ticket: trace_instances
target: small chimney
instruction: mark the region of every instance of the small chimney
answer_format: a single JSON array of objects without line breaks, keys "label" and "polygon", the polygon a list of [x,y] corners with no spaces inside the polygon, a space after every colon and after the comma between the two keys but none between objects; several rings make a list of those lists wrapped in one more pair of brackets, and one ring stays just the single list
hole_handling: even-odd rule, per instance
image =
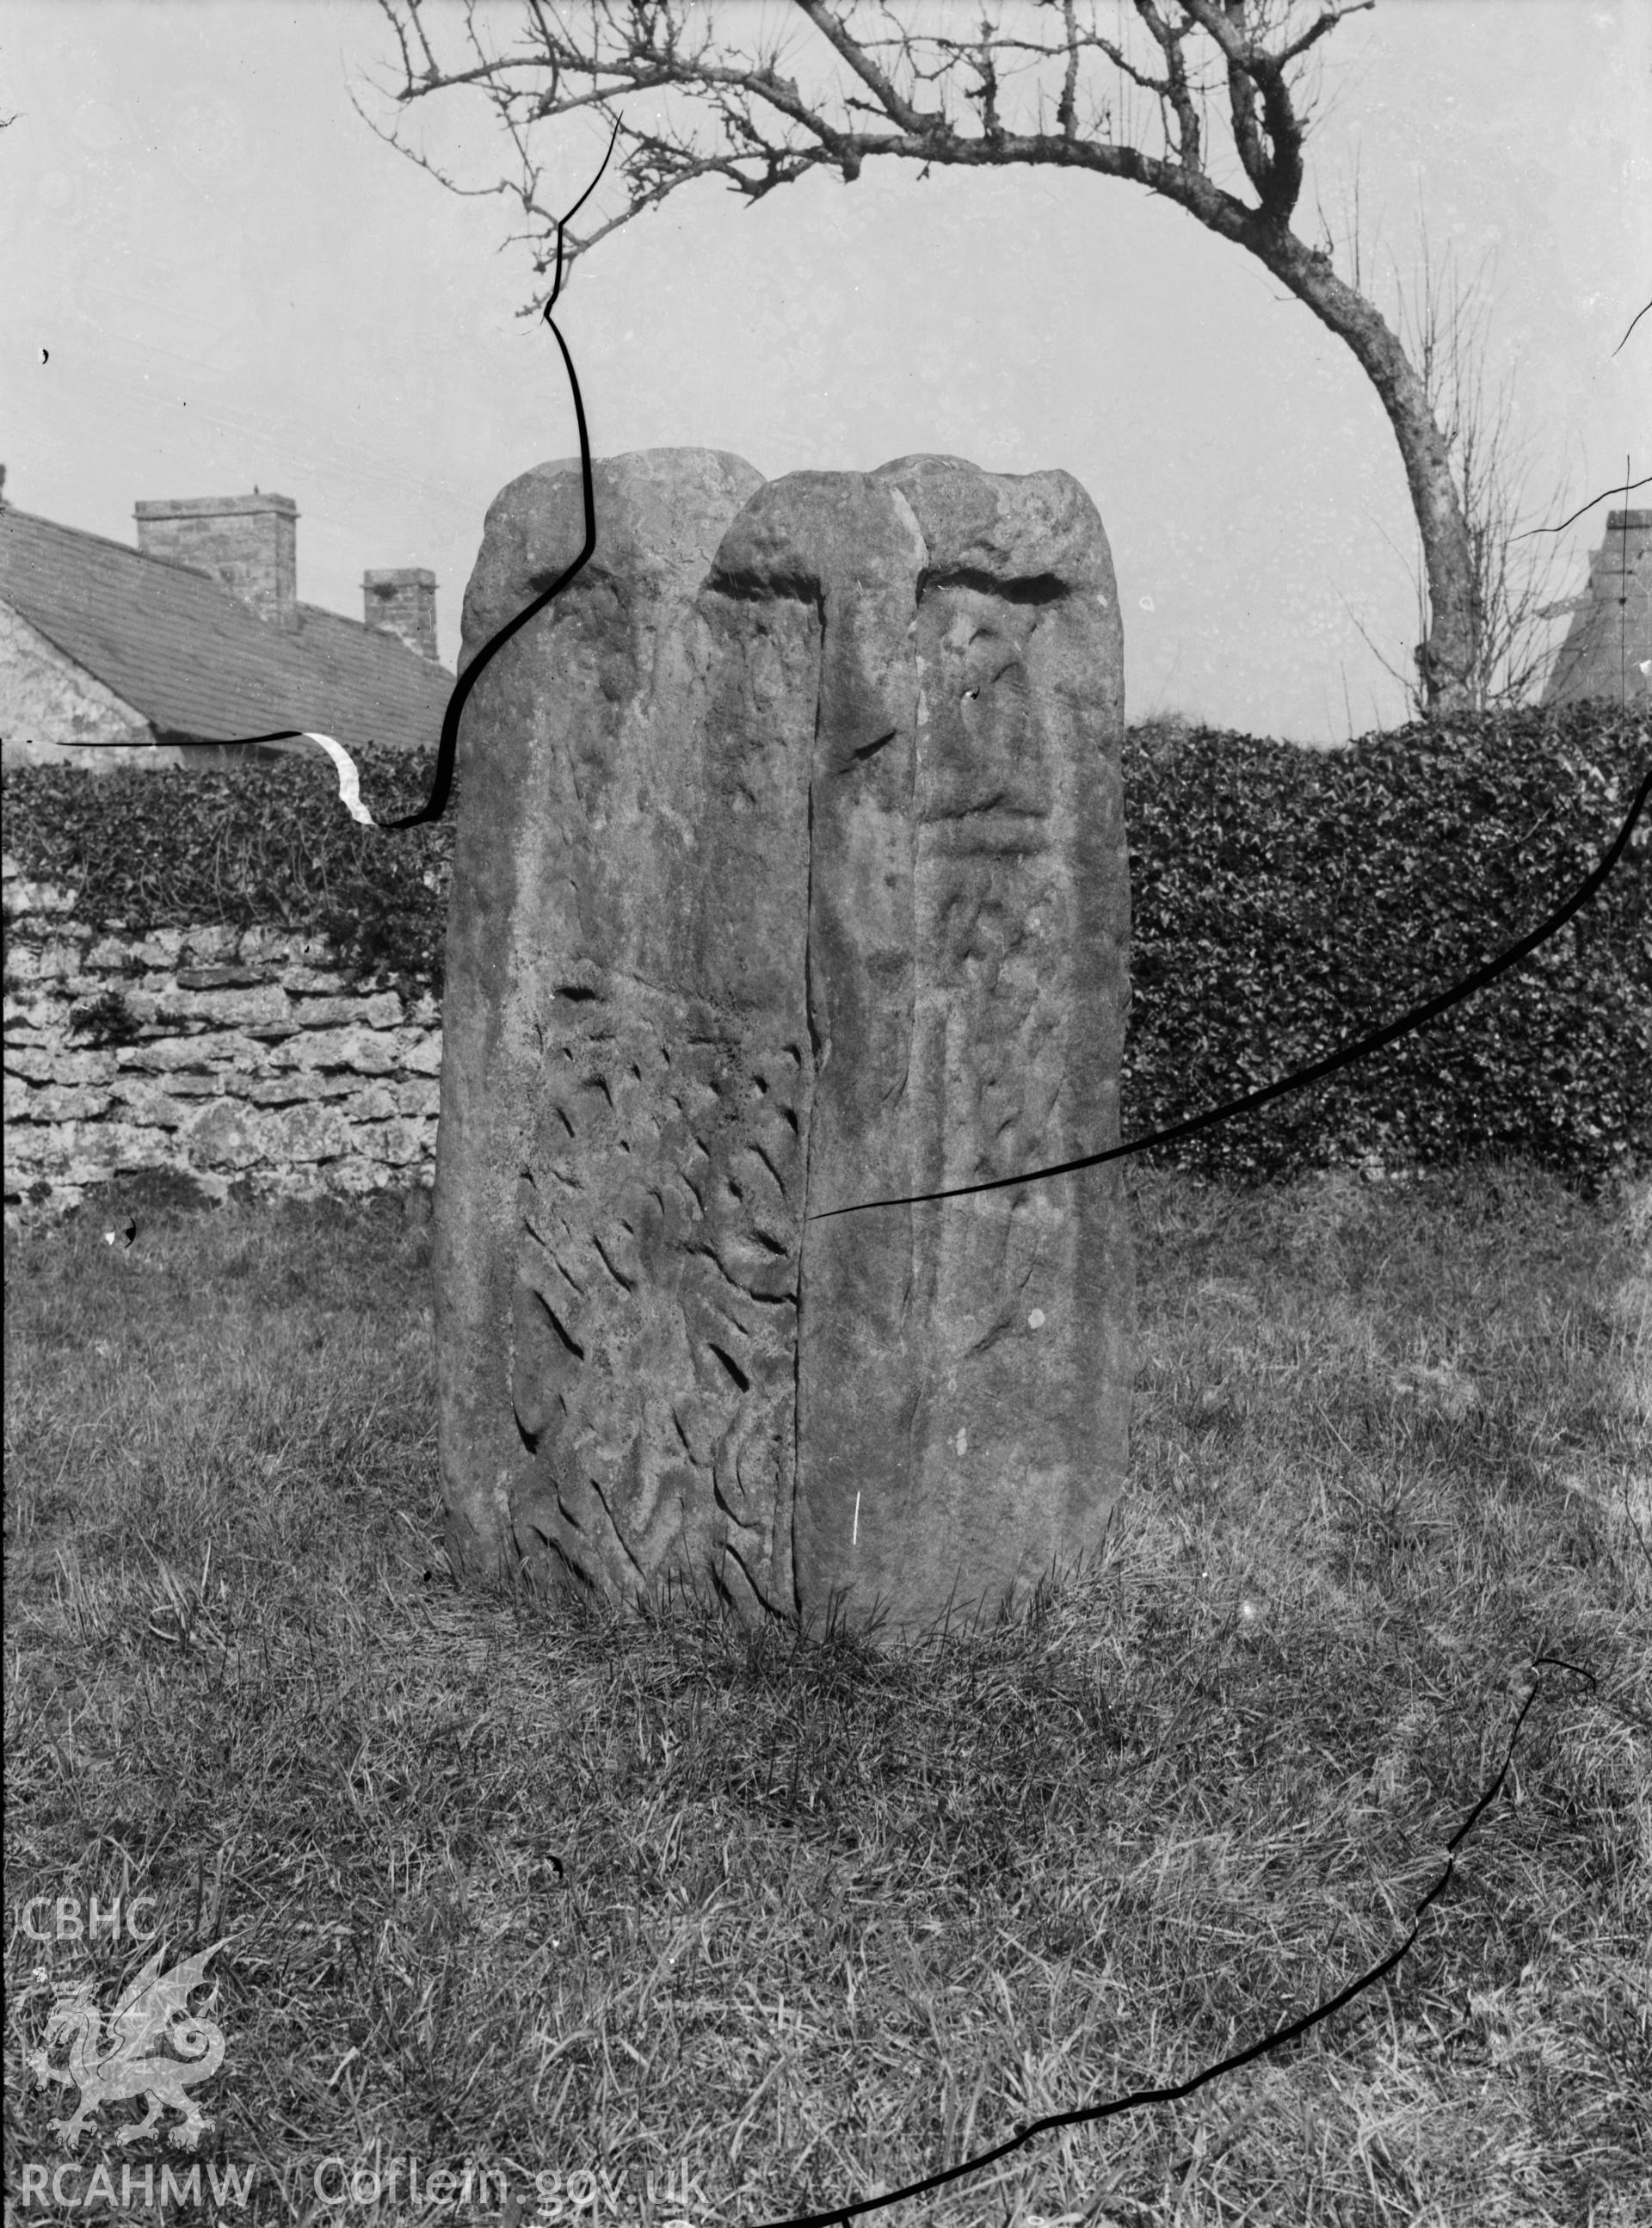
[{"label": "small chimney", "polygon": [[291,631],[297,629],[296,564],[296,503],[288,496],[255,493],[241,496],[138,502],[134,505],[139,549],[144,555],[214,578],[267,623]]},{"label": "small chimney", "polygon": [[369,630],[391,634],[418,656],[435,663],[439,657],[435,614],[435,575],[423,567],[368,571],[363,574],[364,620]]}]

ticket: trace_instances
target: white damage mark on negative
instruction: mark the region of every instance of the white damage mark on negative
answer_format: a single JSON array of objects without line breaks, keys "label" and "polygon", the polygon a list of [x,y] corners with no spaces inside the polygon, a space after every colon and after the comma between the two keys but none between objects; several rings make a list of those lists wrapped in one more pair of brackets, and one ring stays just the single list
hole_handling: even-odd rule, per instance
[{"label": "white damage mark on negative", "polygon": [[1027,1320],[1029,1328],[1035,1330],[1042,1327],[1046,1318],[1043,1312],[1041,1309],[1034,1308],[1029,1314]]},{"label": "white damage mark on negative", "polygon": [[854,1525],[852,1533],[852,1546],[858,1542],[858,1514],[861,1495],[857,1489],[854,1516]]},{"label": "white damage mark on negative", "polygon": [[375,825],[371,814],[361,801],[358,771],[349,754],[340,744],[330,736],[305,730],[305,739],[317,742],[333,759],[339,775],[341,801],[354,819],[364,825]]},{"label": "white damage mark on negative", "polygon": [[967,1431],[960,1427],[955,1444],[955,1450],[957,1456],[962,1457],[967,1452]]}]

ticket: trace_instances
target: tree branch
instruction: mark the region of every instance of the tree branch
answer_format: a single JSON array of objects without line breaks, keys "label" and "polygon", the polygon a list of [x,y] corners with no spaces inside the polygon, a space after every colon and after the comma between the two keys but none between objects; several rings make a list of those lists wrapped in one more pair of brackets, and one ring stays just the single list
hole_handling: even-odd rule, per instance
[{"label": "tree branch", "polygon": [[[475,0],[466,0],[464,21],[471,51],[460,66],[443,67],[426,35],[425,0],[379,0],[395,34],[402,80],[389,95],[400,111],[454,86],[480,93],[503,123],[522,166],[517,182],[465,189],[391,131],[379,133],[455,192],[513,192],[521,203],[541,276],[557,222],[541,202],[535,130],[590,106],[618,128],[626,207],[561,244],[565,270],[612,232],[681,188],[714,174],[750,203],[826,164],[852,182],[873,157],[962,169],[1024,164],[1122,178],[1185,209],[1207,228],[1251,253],[1352,350],[1381,399],[1400,449],[1427,560],[1431,633],[1421,662],[1431,704],[1446,702],[1465,675],[1479,587],[1445,435],[1433,416],[1432,358],[1418,371],[1372,303],[1290,228],[1303,187],[1306,118],[1294,98],[1290,71],[1348,15],[1369,10],[1374,0],[1328,0],[1293,34],[1293,0],[1130,0],[1113,39],[1078,23],[1076,0],[1051,0],[1062,26],[1053,43],[1000,35],[988,21],[962,36],[910,30],[888,7],[893,36],[861,36],[850,23],[859,0],[792,0],[816,49],[845,70],[817,95],[783,72],[779,40],[745,52],[732,40],[690,31],[687,0],[522,0],[528,35],[515,52],[492,52],[479,35]],[[718,130],[714,144],[627,120],[627,97],[669,91],[696,96]],[[1217,184],[1209,171],[1224,81],[1234,157],[1252,200]],[[1117,111],[1091,97],[1092,128],[1080,130],[1078,97],[1085,65],[1106,63],[1124,90]],[[949,85],[979,114],[979,130],[958,128],[945,112]],[[1046,68],[1060,72],[1054,131],[1046,130]],[[1144,92],[1156,110],[1138,133],[1130,112]],[[1028,75],[1037,98],[1008,112]]]},{"label": "tree branch", "polygon": [[907,134],[919,138],[932,131],[950,138],[953,128],[941,112],[922,112],[908,105],[823,0],[793,1],[877,98],[884,112]]}]

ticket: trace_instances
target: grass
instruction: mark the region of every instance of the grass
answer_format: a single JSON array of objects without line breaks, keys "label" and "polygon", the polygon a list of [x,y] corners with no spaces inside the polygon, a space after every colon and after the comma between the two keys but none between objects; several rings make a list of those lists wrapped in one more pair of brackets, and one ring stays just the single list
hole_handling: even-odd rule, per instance
[{"label": "grass", "polygon": [[[25,2166],[63,2156],[49,2123],[68,2098],[29,2073],[54,1986],[94,1974],[106,2009],[144,1947],[30,1939],[20,1919],[32,1896],[153,1895],[170,1960],[217,1940],[225,2067],[202,2091],[209,2156],[259,2169],[242,2219],[773,2222],[923,2178],[1003,2142],[1028,2120],[1188,2078],[1340,1989],[1401,1943],[1451,1836],[1497,1771],[1540,1654],[1591,1674],[1546,1668],[1509,1770],[1403,1962],[1311,2033],[1177,2101],[1036,2136],[994,2166],[868,2218],[905,2224],[1443,2224],[1622,2228],[1652,2219],[1652,1377],[1648,1186],[1591,1202],[1508,1164],[1374,1188],[1342,1176],[1234,1194],[1133,1164],[1141,1327],[1131,1481],[1099,1565],[1045,1590],[1018,1623],[881,1655],[841,1632],[803,1649],[685,1610],[640,1617],[457,1591],[441,1558],[426,1233],[387,1204],[184,1212],[139,1192],[10,1240],[6,1296],[7,2193],[14,2219],[86,2217],[20,2199]],[[501,2174],[471,2210],[409,2199],[407,2160]],[[78,2156],[124,2167],[182,2154],[113,2142],[131,2103],[106,2105]],[[322,2160],[383,2171],[330,2211],[314,2186]],[[103,1242],[131,1209],[137,1244]]]}]

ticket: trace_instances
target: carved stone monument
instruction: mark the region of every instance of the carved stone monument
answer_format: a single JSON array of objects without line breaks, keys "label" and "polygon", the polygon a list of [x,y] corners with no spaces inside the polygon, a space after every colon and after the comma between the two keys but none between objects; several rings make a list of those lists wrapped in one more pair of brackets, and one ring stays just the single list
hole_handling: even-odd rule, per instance
[{"label": "carved stone monument", "polygon": [[[669,1579],[720,1588],[747,1620],[861,1623],[877,1608],[887,1636],[993,1616],[1047,1572],[1098,1547],[1125,1474],[1134,1276],[1117,1167],[945,1200],[829,1210],[1014,1175],[1116,1143],[1130,916],[1120,774],[1122,635],[1110,554],[1094,506],[1065,472],[994,476],[951,458],[908,457],[871,473],[800,471],[772,483],[729,454],[665,449],[596,464],[597,552],[570,587],[491,662],[465,715],[448,951],[434,1232],[440,1447],[454,1561],[496,1569],[513,1560],[632,1598]],[[494,502],[464,611],[466,657],[567,566],[583,535],[579,467],[567,461],[527,473]]]}]

